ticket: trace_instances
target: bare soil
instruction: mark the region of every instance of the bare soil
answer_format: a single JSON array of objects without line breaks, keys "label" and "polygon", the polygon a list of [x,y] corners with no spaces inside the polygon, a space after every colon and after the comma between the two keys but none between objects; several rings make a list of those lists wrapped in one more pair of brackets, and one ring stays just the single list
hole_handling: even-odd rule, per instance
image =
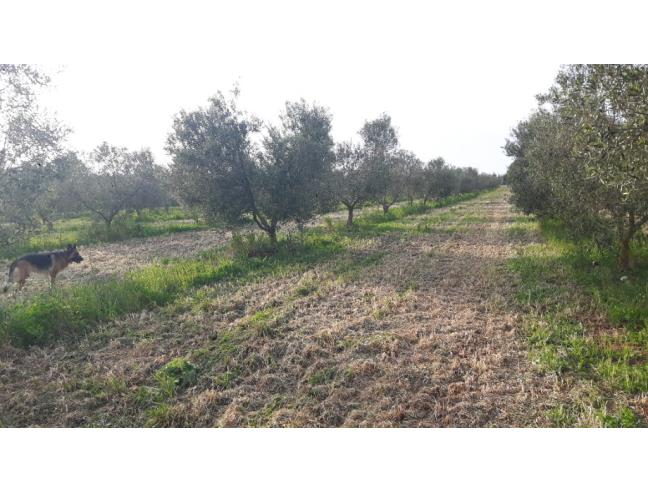
[{"label": "bare soil", "polygon": [[[7,347],[0,350],[0,418],[5,425],[24,426],[340,426],[471,427],[547,425],[546,410],[566,398],[555,377],[543,374],[530,365],[519,317],[512,302],[516,282],[505,263],[528,238],[512,240],[507,232],[515,216],[503,191],[450,208],[455,215],[427,233],[410,234],[390,233],[364,241],[348,253],[357,265],[381,252],[385,254],[360,269],[341,272],[339,259],[304,271],[276,276],[245,285],[230,284],[204,288],[199,302],[189,302],[189,307],[142,312],[110,323],[76,343],[24,350]],[[145,397],[156,387],[155,372],[175,357],[184,357],[196,366],[198,376],[191,386],[153,403]],[[143,261],[173,255],[182,256],[221,239],[207,232],[181,234],[161,240],[159,248],[141,245]],[[271,313],[272,322],[255,332],[254,315],[260,311]],[[110,246],[124,252],[136,250],[138,242]],[[100,247],[84,254],[100,259]],[[429,216],[448,211],[435,210]],[[106,257],[102,269],[111,263]]]}]

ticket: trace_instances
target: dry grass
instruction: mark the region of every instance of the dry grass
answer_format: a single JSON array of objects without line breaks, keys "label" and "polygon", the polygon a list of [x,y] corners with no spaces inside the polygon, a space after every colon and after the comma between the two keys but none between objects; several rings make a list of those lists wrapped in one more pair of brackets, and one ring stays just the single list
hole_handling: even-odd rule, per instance
[{"label": "dry grass", "polygon": [[[437,426],[470,427],[547,425],[546,412],[566,397],[554,377],[535,371],[530,365],[517,314],[510,301],[516,284],[505,264],[523,240],[511,240],[508,230],[515,217],[502,190],[455,207],[427,233],[391,232],[355,241],[350,249],[332,261],[304,271],[286,273],[247,284],[229,283],[206,287],[164,309],[129,316],[108,324],[75,344],[25,350],[5,347],[0,355],[0,417],[5,425],[78,426]],[[196,369],[197,378],[192,386],[163,393],[154,376],[165,364],[180,356]],[[434,218],[448,213],[448,209],[432,211],[424,217]],[[178,256],[189,249],[178,246]]]}]

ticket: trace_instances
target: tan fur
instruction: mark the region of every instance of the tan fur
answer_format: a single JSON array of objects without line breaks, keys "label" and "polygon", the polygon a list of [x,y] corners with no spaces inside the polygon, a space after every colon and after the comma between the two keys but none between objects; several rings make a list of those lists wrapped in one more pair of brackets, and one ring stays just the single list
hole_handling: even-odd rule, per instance
[{"label": "tan fur", "polygon": [[43,254],[46,258],[48,255],[51,261],[51,266],[47,268],[40,268],[27,259],[23,258],[17,260],[10,267],[7,284],[4,289],[5,293],[7,291],[9,282],[14,282],[18,284],[17,291],[22,290],[29,276],[33,273],[48,275],[50,279],[50,287],[54,286],[57,275],[66,268],[68,267],[71,262],[79,262],[84,259],[78,253],[75,246],[70,245],[66,251],[57,251]]},{"label": "tan fur", "polygon": [[33,273],[48,275],[50,279],[50,286],[54,286],[56,277],[59,273],[69,266],[69,261],[64,256],[52,254],[52,266],[46,270],[41,270],[24,260],[18,261],[14,267],[12,276],[12,280],[18,284],[18,290],[22,289],[30,275]]}]

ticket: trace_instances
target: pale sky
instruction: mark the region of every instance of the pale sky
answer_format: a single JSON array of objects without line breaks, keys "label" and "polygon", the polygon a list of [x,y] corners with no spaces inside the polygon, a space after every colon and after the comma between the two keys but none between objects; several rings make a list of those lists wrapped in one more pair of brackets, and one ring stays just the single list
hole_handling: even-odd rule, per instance
[{"label": "pale sky", "polygon": [[[68,143],[77,150],[88,151],[103,141],[135,149],[149,146],[161,164],[169,160],[163,149],[175,112],[203,105],[217,90],[228,92],[237,81],[241,90],[240,106],[266,120],[274,121],[287,100],[303,98],[327,106],[333,114],[333,134],[337,141],[354,137],[364,121],[387,111],[398,129],[402,147],[414,151],[423,161],[440,156],[456,166],[474,166],[483,171],[503,173],[509,163],[501,148],[515,123],[527,117],[535,106],[535,95],[549,88],[561,63],[592,60],[578,51],[579,25],[570,26],[550,9],[570,9],[564,2],[543,1],[543,10],[526,9],[517,2],[447,2],[442,6],[427,6],[422,2],[297,2],[289,1],[204,3],[187,0],[181,3],[108,1],[98,6],[88,2],[41,2],[36,9],[31,1],[6,8],[14,20],[0,36],[0,61],[39,63],[60,68],[44,101],[73,132]],[[611,55],[604,42],[588,45],[596,51],[598,61]],[[640,20],[622,17],[629,27]],[[588,14],[574,11],[585,22]],[[587,2],[591,10],[598,2]],[[540,25],[528,22],[532,16]],[[26,25],[32,34],[26,37]]]}]

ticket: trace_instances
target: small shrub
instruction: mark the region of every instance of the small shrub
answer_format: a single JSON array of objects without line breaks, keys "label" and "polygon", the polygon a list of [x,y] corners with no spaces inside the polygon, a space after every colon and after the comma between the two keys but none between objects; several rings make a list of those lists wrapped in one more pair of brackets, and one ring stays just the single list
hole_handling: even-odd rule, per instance
[{"label": "small shrub", "polygon": [[275,250],[270,242],[269,238],[264,234],[254,233],[250,232],[245,234],[233,233],[230,243],[230,247],[233,255],[238,258],[263,257],[274,255]]}]

